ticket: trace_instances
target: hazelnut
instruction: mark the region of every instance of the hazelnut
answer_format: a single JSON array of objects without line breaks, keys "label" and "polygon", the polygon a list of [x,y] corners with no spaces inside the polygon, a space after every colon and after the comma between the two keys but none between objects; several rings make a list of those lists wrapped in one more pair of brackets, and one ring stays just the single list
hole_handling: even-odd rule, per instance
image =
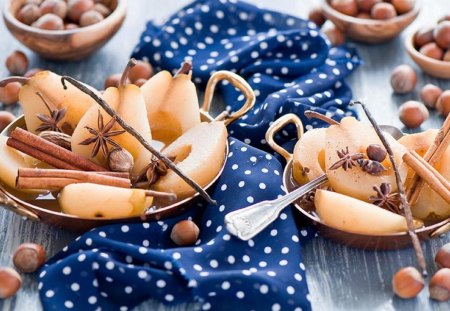
[{"label": "hazelnut", "polygon": [[345,40],[345,37],[342,31],[338,28],[330,21],[328,21],[322,26],[321,31],[329,40],[332,46],[338,46],[344,44]]},{"label": "hazelnut", "polygon": [[33,76],[39,72],[44,71],[44,69],[40,68],[35,68],[28,70],[24,75],[24,77],[28,77],[28,78]]},{"label": "hazelnut", "polygon": [[10,268],[6,268],[2,267],[1,269],[0,267],[0,299],[5,299],[11,297],[16,294],[16,293],[19,289],[21,286],[22,281],[20,275],[14,269]]},{"label": "hazelnut", "polygon": [[434,59],[441,60],[443,56],[443,51],[435,42],[431,42],[426,44],[420,48],[419,52],[426,56]]},{"label": "hazelnut", "polygon": [[415,101],[408,101],[400,106],[399,111],[399,118],[402,123],[408,128],[416,128],[420,126],[424,122],[428,119],[429,113],[425,105],[419,102]]},{"label": "hazelnut", "polygon": [[442,89],[432,84],[428,84],[424,86],[420,92],[420,97],[421,99],[427,107],[434,108],[438,99],[442,93]]},{"label": "hazelnut", "polygon": [[450,62],[450,49],[446,51],[443,57],[443,61],[445,61]]},{"label": "hazelnut", "polygon": [[389,3],[383,2],[382,3],[378,3],[373,6],[371,10],[371,14],[372,18],[380,20],[384,20],[393,18],[397,16],[397,13],[393,5]]},{"label": "hazelnut", "polygon": [[353,0],[331,0],[330,6],[333,8],[337,11],[346,15],[352,16],[356,16],[358,13],[358,8],[355,1]]},{"label": "hazelnut", "polygon": [[438,99],[436,104],[436,108],[440,114],[444,117],[447,117],[450,112],[450,90],[445,90]]},{"label": "hazelnut", "polygon": [[81,16],[79,22],[80,27],[84,27],[95,24],[103,20],[104,18],[102,14],[97,11],[93,10],[91,10],[84,12]]},{"label": "hazelnut", "polygon": [[361,12],[369,13],[374,5],[378,3],[382,2],[382,0],[356,0],[356,3],[359,10]]},{"label": "hazelnut", "polygon": [[308,18],[313,22],[319,27],[320,27],[325,23],[326,19],[323,15],[320,7],[315,7],[309,11]]},{"label": "hazelnut", "polygon": [[383,162],[387,155],[387,152],[384,147],[378,144],[372,144],[367,147],[366,152],[369,159],[375,161],[379,162]]},{"label": "hazelnut", "polygon": [[29,62],[27,57],[23,52],[16,50],[7,57],[5,64],[11,75],[24,75],[28,69]]},{"label": "hazelnut", "polygon": [[106,78],[104,85],[104,89],[106,89],[110,87],[118,87],[119,85],[122,74],[116,73],[118,74],[113,74]]},{"label": "hazelnut", "polygon": [[9,124],[15,120],[15,116],[11,113],[7,111],[0,111],[0,132],[2,132]]},{"label": "hazelnut", "polygon": [[34,272],[42,266],[45,262],[46,257],[45,252],[42,246],[38,244],[32,243],[23,243],[17,248],[14,254],[13,258],[13,262],[17,269],[22,272],[29,273]]},{"label": "hazelnut", "polygon": [[120,148],[114,148],[109,151],[108,158],[108,165],[111,171],[118,172],[130,172],[134,165],[134,159],[132,155],[126,149]]},{"label": "hazelnut", "polygon": [[189,220],[183,220],[174,225],[172,229],[170,237],[174,243],[180,246],[185,246],[194,244],[197,240],[199,235],[199,229],[197,225],[193,221]]},{"label": "hazelnut", "polygon": [[144,79],[148,80],[153,74],[153,69],[151,65],[147,62],[139,60],[135,63],[137,64],[131,68],[129,72],[128,78],[132,83],[138,80],[139,79]]},{"label": "hazelnut", "polygon": [[96,3],[93,9],[101,14],[102,14],[103,17],[106,17],[111,14],[111,10],[106,6],[101,3]]},{"label": "hazelnut", "polygon": [[391,0],[392,5],[393,5],[396,10],[398,14],[404,14],[411,11],[414,7],[415,3],[415,0]]},{"label": "hazelnut", "polygon": [[424,281],[422,276],[416,268],[412,267],[406,267],[399,270],[394,276],[392,280],[392,284],[394,293],[400,297],[406,299],[413,298],[417,296],[424,287]]},{"label": "hazelnut", "polygon": [[359,13],[356,17],[362,19],[370,19],[372,18],[370,14],[365,12],[363,12]]},{"label": "hazelnut", "polygon": [[64,24],[62,19],[58,16],[54,14],[50,13],[49,13],[42,16],[35,22],[31,25],[34,27],[45,30],[63,30],[64,28]]},{"label": "hazelnut", "polygon": [[403,94],[411,92],[415,88],[417,81],[417,76],[413,68],[408,65],[403,64],[398,66],[392,71],[391,76],[390,82],[393,89],[395,93]]},{"label": "hazelnut", "polygon": [[49,13],[55,14],[56,15],[63,19],[66,17],[67,13],[67,4],[65,1],[57,0],[44,0],[40,6],[41,11],[43,15]]},{"label": "hazelnut", "polygon": [[79,22],[81,15],[85,12],[91,10],[94,6],[94,2],[91,0],[69,0],[68,3],[68,11],[67,15],[69,19],[75,22]]},{"label": "hazelnut", "polygon": [[10,105],[14,104],[18,101],[19,93],[20,89],[22,85],[20,83],[16,82],[10,82],[12,83],[8,83],[5,87],[0,87],[0,102],[4,104],[5,105]]},{"label": "hazelnut", "polygon": [[71,30],[80,28],[78,24],[72,23],[67,23],[64,25],[64,29],[67,30]]},{"label": "hazelnut", "polygon": [[435,262],[439,268],[450,268],[450,243],[447,243],[440,248],[436,254],[435,258]]},{"label": "hazelnut", "polygon": [[450,299],[450,268],[442,268],[435,273],[431,279],[429,285],[430,298],[440,301],[446,301]]},{"label": "hazelnut", "polygon": [[40,8],[35,4],[31,4],[31,3],[23,6],[19,11],[16,17],[21,22],[25,24],[30,25],[38,19],[42,14]]},{"label": "hazelnut", "polygon": [[434,27],[428,27],[426,28],[419,29],[415,34],[414,37],[414,44],[416,48],[420,48],[426,44],[434,41],[433,35]]},{"label": "hazelnut", "polygon": [[436,27],[433,33],[435,41],[439,47],[445,50],[450,49],[450,21],[445,20],[445,21],[440,22]]},{"label": "hazelnut", "polygon": [[148,81],[147,79],[139,79],[135,81],[134,80],[133,84],[138,86],[139,87],[140,87]]}]

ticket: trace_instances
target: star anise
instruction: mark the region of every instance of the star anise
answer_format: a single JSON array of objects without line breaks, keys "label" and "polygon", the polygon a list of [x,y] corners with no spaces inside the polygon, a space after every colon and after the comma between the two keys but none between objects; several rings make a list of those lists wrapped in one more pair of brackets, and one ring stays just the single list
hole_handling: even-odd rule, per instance
[{"label": "star anise", "polygon": [[111,131],[116,121],[113,117],[105,126],[104,124],[103,117],[99,109],[97,122],[98,124],[98,130],[95,129],[89,126],[84,126],[93,136],[79,143],[81,145],[87,145],[94,144],[91,154],[92,158],[96,156],[101,148],[103,156],[107,157],[109,152],[108,148],[108,144],[109,144],[117,148],[121,148],[121,146],[113,140],[112,141],[111,137],[122,134],[126,131],[124,130]]},{"label": "star anise", "polygon": [[399,208],[400,204],[400,198],[398,192],[392,193],[392,188],[390,183],[382,183],[379,187],[374,185],[373,189],[376,193],[376,196],[370,196],[369,199],[373,204],[398,214],[401,212]]},{"label": "star anise", "polygon": [[[160,160],[155,157],[153,157],[149,164],[145,167],[141,171],[136,179],[136,182],[139,182],[145,180],[145,183],[149,186],[153,185],[161,176],[165,176],[167,174],[168,168],[166,164]],[[168,157],[169,160],[174,161],[176,157]]]},{"label": "star anise", "polygon": [[57,125],[64,117],[66,113],[66,108],[60,109],[51,109],[46,100],[40,92],[36,92],[36,96],[37,94],[41,99],[47,108],[49,112],[49,115],[42,114],[40,113],[35,116],[43,123],[35,130],[39,132],[48,131],[63,132],[61,128]]},{"label": "star anise", "polygon": [[365,156],[361,153],[350,153],[347,145],[346,150],[337,150],[337,154],[340,159],[332,165],[329,169],[331,170],[335,170],[341,167],[346,171],[354,166],[358,166],[357,160],[361,159]]}]

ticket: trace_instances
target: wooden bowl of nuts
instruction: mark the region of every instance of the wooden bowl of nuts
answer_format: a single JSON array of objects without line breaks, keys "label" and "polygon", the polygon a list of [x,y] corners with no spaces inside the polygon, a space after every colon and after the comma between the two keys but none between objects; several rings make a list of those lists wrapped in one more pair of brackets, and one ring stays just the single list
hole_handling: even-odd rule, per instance
[{"label": "wooden bowl of nuts", "polygon": [[375,0],[371,1],[353,0],[322,0],[321,7],[324,16],[331,21],[350,38],[356,41],[373,44],[387,41],[395,37],[400,33],[415,20],[419,13],[422,1],[418,0],[398,1],[394,0],[388,1]]},{"label": "wooden bowl of nuts", "polygon": [[102,47],[120,28],[126,16],[126,4],[124,0],[99,1],[87,0],[71,0],[67,1],[59,0],[29,1],[23,0],[6,0],[3,10],[3,17],[7,27],[14,37],[29,48],[45,58],[55,60],[64,60],[75,61],[86,57]]},{"label": "wooden bowl of nuts", "polygon": [[439,78],[450,79],[450,20],[441,20],[436,27],[426,27],[418,30],[408,37],[405,41],[405,46],[408,53],[412,59],[423,71],[432,76]]}]

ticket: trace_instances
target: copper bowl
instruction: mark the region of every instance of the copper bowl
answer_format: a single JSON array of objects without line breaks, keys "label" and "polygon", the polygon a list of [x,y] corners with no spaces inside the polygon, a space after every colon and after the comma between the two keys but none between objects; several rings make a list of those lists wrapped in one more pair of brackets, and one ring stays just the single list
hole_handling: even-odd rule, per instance
[{"label": "copper bowl", "polygon": [[417,50],[414,45],[414,36],[416,32],[407,37],[405,41],[405,45],[407,53],[418,66],[425,72],[431,76],[438,78],[450,79],[450,61],[446,61],[434,59],[424,55]]},{"label": "copper bowl", "polygon": [[118,30],[121,26],[126,16],[126,0],[112,0],[110,6],[112,13],[102,21],[96,24],[71,30],[44,30],[29,26],[17,20],[15,16],[25,0],[6,0],[3,9],[3,16],[6,26],[16,39],[35,52],[45,58],[55,60],[62,60],[73,61],[82,59],[93,53],[107,43]]},{"label": "copper bowl", "polygon": [[[331,227],[325,224],[318,216],[314,207],[310,207],[302,206],[300,199],[294,203],[303,224],[311,224],[316,227],[321,236],[338,242],[345,245],[358,248],[372,250],[389,250],[405,248],[412,245],[410,236],[407,232],[371,235],[348,232]],[[296,115],[288,114],[274,122],[267,132],[266,139],[272,149],[284,157],[287,163],[283,175],[283,183],[286,190],[289,193],[299,187],[293,178],[292,171],[293,155],[277,144],[274,140],[274,135],[288,124],[294,124],[298,130],[298,139],[303,133],[303,126],[301,121]],[[435,223],[429,224],[415,231],[422,242],[423,241],[442,235],[450,231],[450,219],[446,219]]]},{"label": "copper bowl", "polygon": [[398,35],[416,19],[420,11],[421,5],[421,0],[417,0],[413,9],[409,12],[387,20],[381,20],[358,18],[343,14],[330,7],[329,0],[322,0],[321,5],[322,11],[325,17],[333,22],[338,28],[344,32],[346,36],[356,41],[373,44],[385,42],[392,39]]},{"label": "copper bowl", "polygon": [[[92,228],[109,224],[129,222],[142,222],[141,217],[114,218],[116,219],[100,218],[84,218],[62,213],[57,201],[53,196],[47,196],[35,198],[23,193],[8,188],[0,184],[0,205],[18,214],[26,217],[32,220],[41,221],[60,228],[76,232],[84,232]],[[214,120],[223,120],[226,126],[239,118],[244,115],[253,108],[255,101],[255,95],[252,89],[244,79],[234,73],[227,71],[218,71],[212,75],[207,84],[203,104],[200,110],[201,122],[210,122]],[[244,94],[246,100],[241,109],[230,115],[227,113],[222,113],[214,119],[209,113],[210,108],[212,101],[215,87],[221,80],[227,80]],[[200,194],[196,193],[190,197],[169,205],[167,203],[156,200],[151,208],[146,215],[146,220],[158,220],[180,214],[189,207],[189,203]],[[11,131],[17,127],[26,128],[24,117],[22,115],[6,128],[0,135],[8,136]],[[227,143],[225,150],[225,157],[221,169],[215,177],[204,189],[210,188],[217,180],[220,176],[225,166],[229,148]]]}]

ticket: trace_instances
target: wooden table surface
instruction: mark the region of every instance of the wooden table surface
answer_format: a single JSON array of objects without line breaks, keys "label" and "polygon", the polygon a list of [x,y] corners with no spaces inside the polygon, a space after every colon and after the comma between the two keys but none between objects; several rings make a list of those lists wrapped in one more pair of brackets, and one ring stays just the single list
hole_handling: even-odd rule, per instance
[{"label": "wooden table surface", "polygon": [[[450,310],[450,303],[437,303],[429,300],[427,290],[423,291],[417,299],[403,300],[394,297],[391,288],[391,278],[395,271],[402,267],[416,264],[413,249],[383,252],[365,251],[346,247],[319,237],[305,244],[302,249],[307,269],[308,283],[314,310]],[[398,106],[407,99],[418,99],[418,91],[425,83],[434,83],[443,88],[450,89],[450,81],[438,80],[423,74],[407,56],[403,44],[405,35],[422,25],[431,23],[445,13],[450,13],[450,0],[426,0],[421,15],[401,36],[385,44],[374,46],[356,44],[365,63],[348,80],[353,88],[355,98],[363,99],[369,106],[379,122],[402,127],[397,115]],[[156,19],[161,20],[188,2],[184,0],[134,0],[129,2],[128,17],[124,25],[115,37],[95,55],[83,61],[74,63],[65,63],[51,62],[40,58],[13,39],[0,20],[0,64],[4,63],[6,57],[15,49],[21,49],[29,56],[32,67],[48,68],[58,73],[71,75],[95,87],[102,88],[104,78],[111,73],[120,72],[125,64],[148,19]],[[43,244],[50,255],[55,254],[76,237],[74,234],[50,227],[44,224],[27,221],[8,211],[0,209],[0,266],[10,266],[13,251],[21,242],[32,241]],[[0,310],[42,310],[38,296],[36,275],[25,276],[22,288],[14,298],[0,301]],[[397,65],[404,63],[411,64],[418,70],[418,85],[415,92],[403,96],[393,95],[389,83],[390,71]],[[308,0],[252,0],[252,2],[274,9],[305,17],[313,2]],[[450,241],[450,234],[423,244],[430,273],[435,271],[433,256],[440,246]],[[423,129],[439,127],[444,120],[431,111],[431,117],[424,125]],[[137,308],[141,310],[167,310],[156,302],[148,302]],[[4,66],[0,66],[0,77],[4,77],[8,74]],[[16,113],[20,113],[17,107],[0,107],[0,109],[9,109]],[[179,306],[171,310],[181,310],[197,306]],[[4,0],[0,0],[0,7],[4,6]]]}]

